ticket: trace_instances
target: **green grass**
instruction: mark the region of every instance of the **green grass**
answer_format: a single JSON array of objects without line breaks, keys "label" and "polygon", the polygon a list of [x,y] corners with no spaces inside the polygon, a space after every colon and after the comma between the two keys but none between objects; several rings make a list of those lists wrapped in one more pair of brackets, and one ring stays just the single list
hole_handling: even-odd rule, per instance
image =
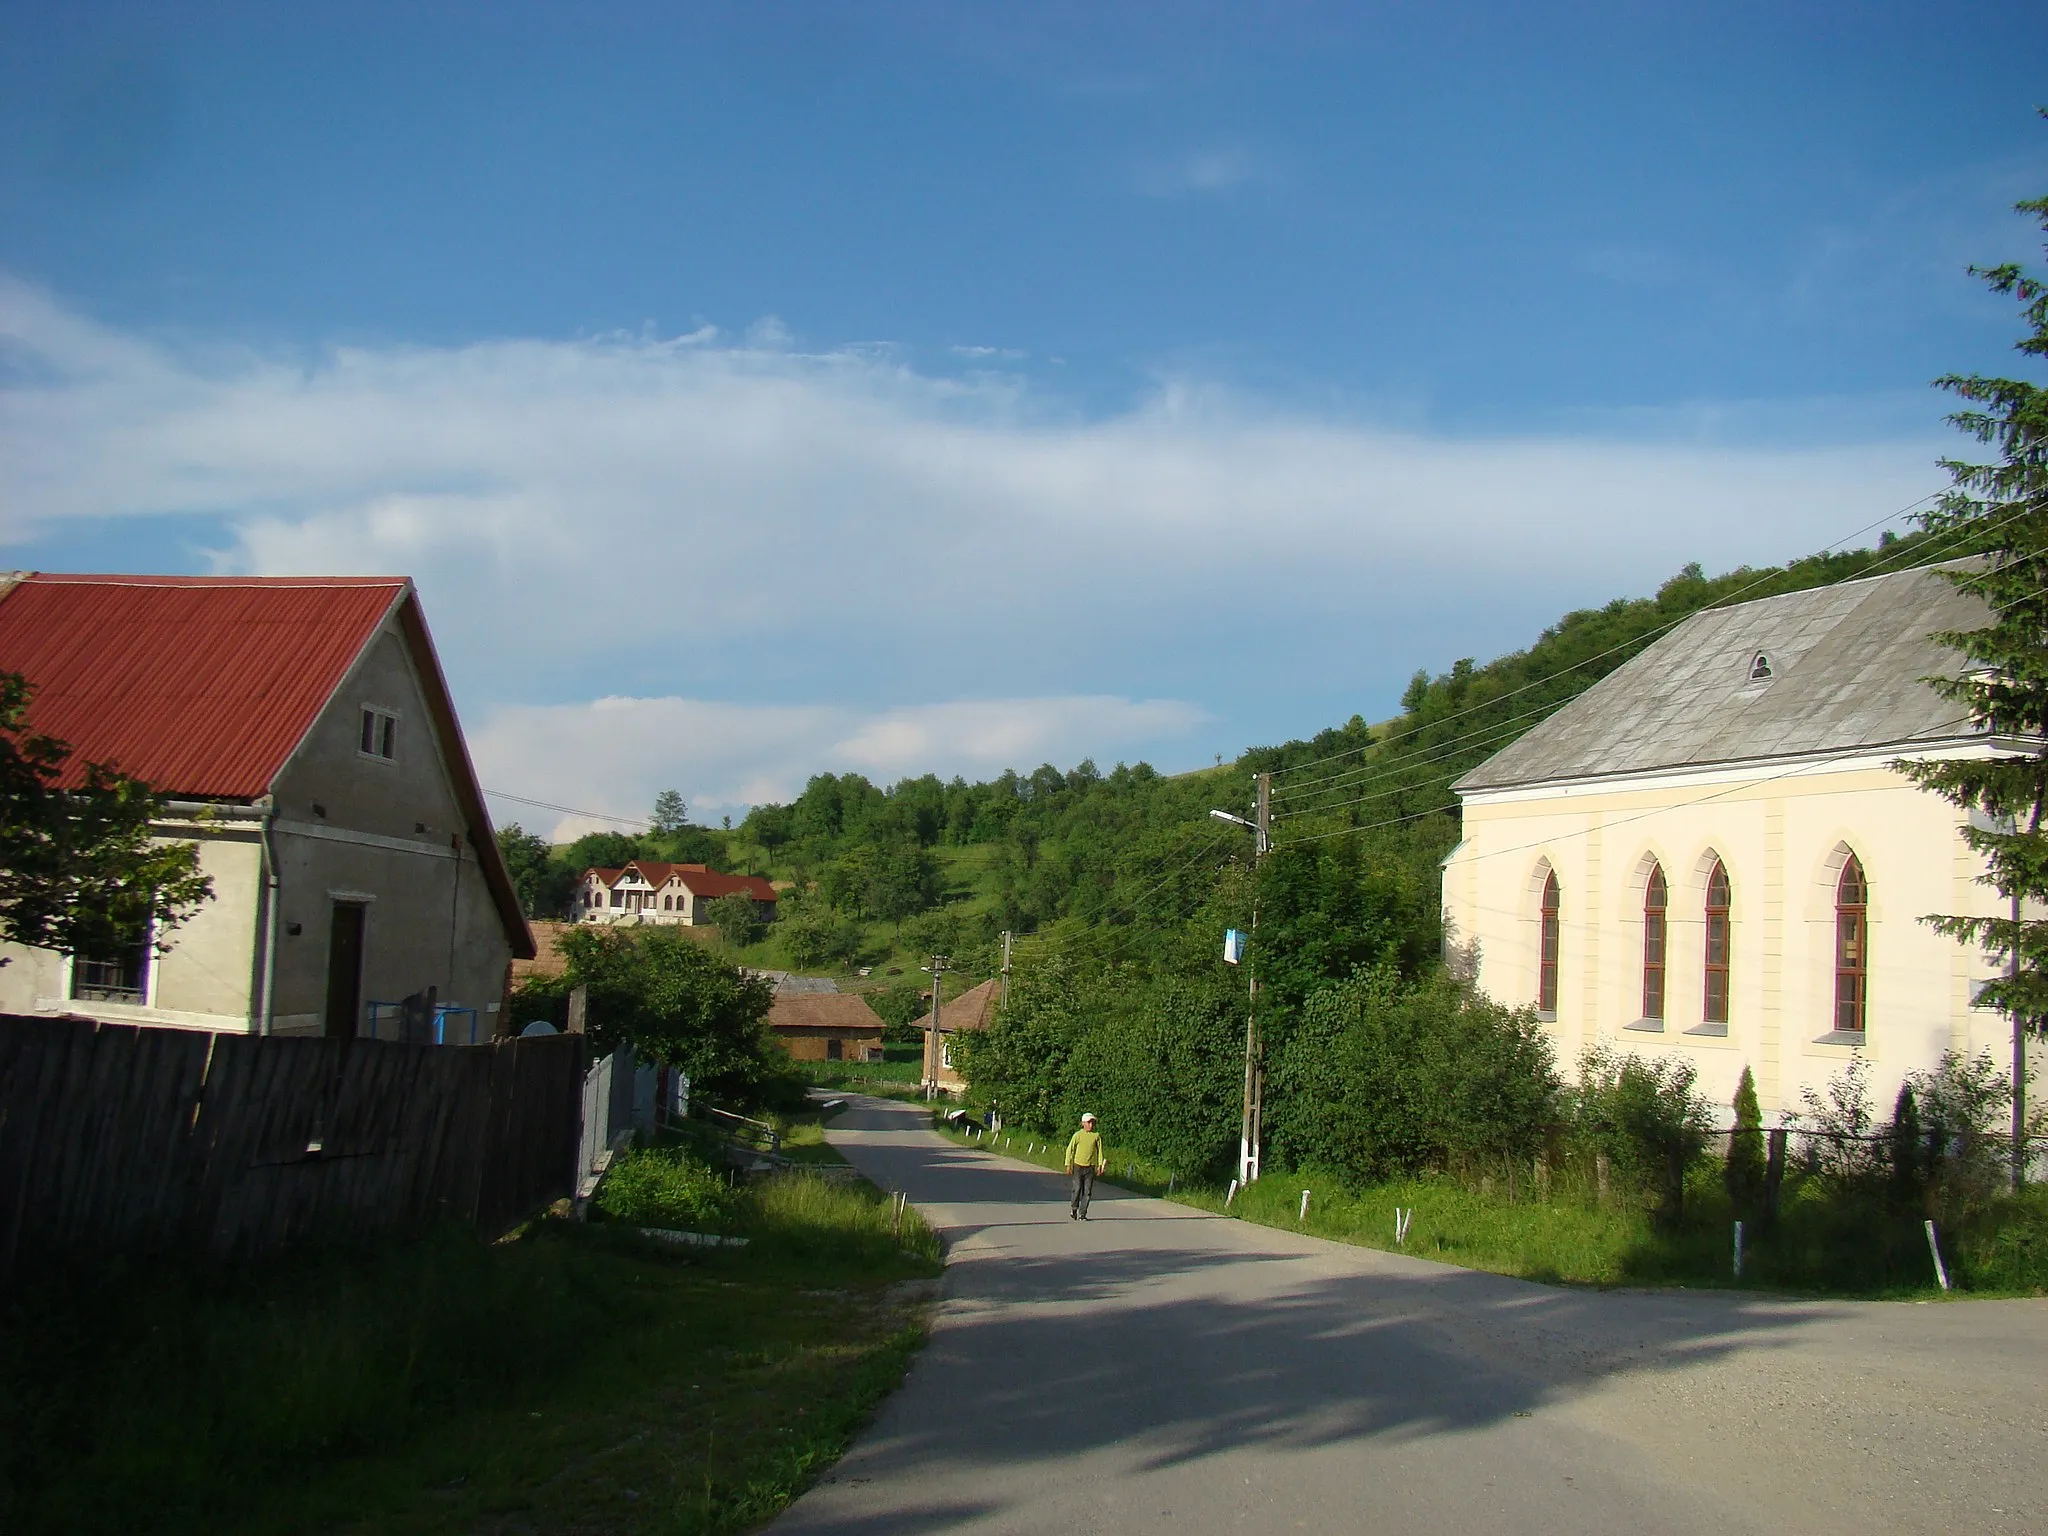
[{"label": "green grass", "polygon": [[922,1283],[939,1271],[939,1243],[912,1210],[899,1234],[884,1196],[868,1188],[788,1174],[745,1192],[747,1248],[672,1252],[613,1226],[544,1221],[495,1246],[454,1230],[376,1253],[304,1255],[219,1274],[144,1263],[19,1287],[0,1307],[0,1530],[207,1533],[578,1531],[717,1533],[744,1529],[770,1516],[832,1461],[903,1373],[922,1338]]},{"label": "green grass", "polygon": [[886,1095],[892,1090],[915,1090],[922,1077],[922,1059],[869,1062],[798,1062],[797,1067],[814,1087],[830,1090],[849,1089]]},{"label": "green grass", "polygon": [[[1790,1185],[1775,1232],[1745,1231],[1745,1274],[1739,1283],[1732,1275],[1732,1214],[1714,1168],[1702,1165],[1688,1188],[1687,1218],[1674,1232],[1661,1229],[1646,1209],[1617,1201],[1605,1205],[1563,1188],[1546,1200],[1525,1186],[1512,1198],[1498,1188],[1481,1191],[1447,1177],[1396,1182],[1353,1191],[1327,1176],[1274,1171],[1229,1201],[1228,1215],[1265,1225],[1543,1282],[1603,1287],[1645,1285],[1730,1287],[1794,1293],[1923,1299],[1941,1297],[1919,1220],[1835,1206],[1814,1185]],[[1941,1233],[1945,1261],[1959,1292],[1981,1296],[2048,1295],[2048,1188],[2031,1188],[2018,1197],[1997,1199],[1954,1231]],[[1228,1190],[1205,1182],[1189,1184],[1136,1154],[1109,1144],[1109,1183],[1222,1214]],[[951,1130],[935,1117],[934,1127],[961,1145],[978,1145],[1052,1169],[1061,1169],[1066,1138],[1019,1130],[980,1140]],[[1395,1242],[1395,1207],[1415,1211],[1404,1245]],[[1302,1191],[1311,1193],[1306,1221],[1299,1215]]]}]

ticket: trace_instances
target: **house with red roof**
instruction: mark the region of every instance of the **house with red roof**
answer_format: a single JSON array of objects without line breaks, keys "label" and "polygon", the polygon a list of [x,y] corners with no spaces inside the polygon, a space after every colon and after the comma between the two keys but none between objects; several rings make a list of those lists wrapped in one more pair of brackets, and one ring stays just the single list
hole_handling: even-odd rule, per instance
[{"label": "house with red roof", "polygon": [[391,1037],[399,1030],[399,1001],[433,991],[440,1010],[431,1027],[447,1043],[496,1034],[512,959],[533,957],[534,944],[503,861],[416,591],[406,578],[208,578],[0,573],[0,669],[23,674],[34,689],[29,726],[70,743],[73,778],[89,763],[110,764],[168,797],[161,836],[196,843],[215,894],[183,925],[125,956],[89,958],[0,944],[0,1010],[250,1033]]},{"label": "house with red roof", "polygon": [[742,893],[752,899],[763,921],[773,921],[777,910],[777,894],[772,884],[761,876],[724,874],[701,864],[635,860],[618,869],[590,868],[581,873],[572,903],[571,918],[583,922],[630,922],[698,926],[709,922],[708,904],[721,897]]}]

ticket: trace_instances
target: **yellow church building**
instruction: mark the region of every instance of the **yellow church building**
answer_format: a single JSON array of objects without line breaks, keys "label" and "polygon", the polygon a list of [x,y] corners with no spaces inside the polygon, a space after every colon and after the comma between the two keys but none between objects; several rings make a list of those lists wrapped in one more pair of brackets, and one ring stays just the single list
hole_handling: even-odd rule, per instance
[{"label": "yellow church building", "polygon": [[1494,999],[1536,1006],[1567,1068],[1586,1047],[1684,1057],[1698,1069],[1700,1090],[1725,1107],[1748,1064],[1765,1111],[1799,1108],[1803,1088],[1821,1089],[1858,1052],[1868,1060],[1880,1113],[1907,1074],[1932,1067],[1945,1049],[2010,1056],[2010,1025],[1998,1012],[1972,1006],[1992,962],[1920,921],[1926,914],[1996,914],[2000,901],[1960,834],[1965,813],[1894,771],[1898,758],[1955,758],[2023,748],[1974,730],[1964,708],[1939,696],[1923,679],[1960,674],[1964,659],[1929,636],[1986,623],[1984,605],[1927,567],[1699,612],[1459,781],[1464,838],[1443,863],[1443,902],[1450,953]]}]

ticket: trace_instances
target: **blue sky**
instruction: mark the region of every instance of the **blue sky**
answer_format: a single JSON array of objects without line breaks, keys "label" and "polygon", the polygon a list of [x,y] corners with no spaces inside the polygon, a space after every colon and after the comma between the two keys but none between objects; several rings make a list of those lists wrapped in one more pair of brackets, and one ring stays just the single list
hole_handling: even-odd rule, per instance
[{"label": "blue sky", "polygon": [[1147,757],[1171,769],[1392,706],[1410,672],[1521,645],[1565,608],[1650,589],[1679,565],[1774,561],[1835,542],[1939,485],[1940,371],[2009,367],[2014,314],[1963,276],[1967,262],[2039,255],[2009,204],[2048,189],[2048,14],[1981,6],[435,6],[40,6],[1,3],[0,24],[0,562],[51,569],[404,570],[419,579],[487,780],[499,790],[625,813],[671,782],[708,813],[791,791],[822,766],[893,775]]}]

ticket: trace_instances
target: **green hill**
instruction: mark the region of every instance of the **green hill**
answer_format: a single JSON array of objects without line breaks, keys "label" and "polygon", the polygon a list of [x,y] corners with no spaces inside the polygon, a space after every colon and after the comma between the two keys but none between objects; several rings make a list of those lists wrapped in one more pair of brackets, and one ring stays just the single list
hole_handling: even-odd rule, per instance
[{"label": "green hill", "polygon": [[1167,776],[1146,765],[1043,767],[975,783],[927,774],[882,787],[857,774],[815,776],[792,803],[757,807],[737,828],[680,827],[662,835],[595,834],[566,849],[524,848],[515,863],[536,913],[563,899],[574,869],[636,856],[699,859],[726,869],[766,874],[785,886],[782,921],[733,956],[749,966],[836,975],[875,989],[918,984],[933,952],[958,966],[950,992],[994,971],[1004,930],[1016,935],[1020,957],[1144,975],[1207,965],[1224,925],[1248,907],[1249,836],[1207,814],[1214,807],[1250,814],[1255,773],[1274,774],[1275,847],[1261,922],[1294,930],[1275,985],[1290,994],[1368,962],[1418,968],[1437,952],[1436,864],[1459,835],[1450,783],[1697,610],[1925,563],[1947,552],[1935,535],[1918,534],[1859,549],[1709,577],[1691,565],[1649,595],[1567,614],[1524,649],[1482,664],[1464,658],[1442,673],[1416,672],[1395,718],[1370,725],[1358,716],[1306,739],[1249,749],[1232,765]]}]

